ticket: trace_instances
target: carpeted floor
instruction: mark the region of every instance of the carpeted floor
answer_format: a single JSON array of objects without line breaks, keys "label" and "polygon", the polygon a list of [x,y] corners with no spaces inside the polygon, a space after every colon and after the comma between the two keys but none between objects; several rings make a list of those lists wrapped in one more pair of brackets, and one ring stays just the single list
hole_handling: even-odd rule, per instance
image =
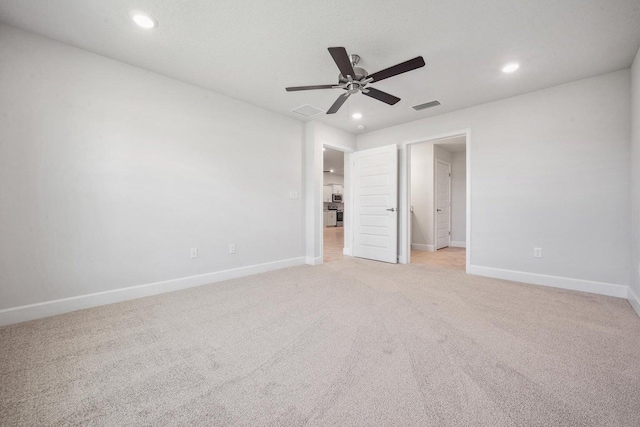
[{"label": "carpeted floor", "polygon": [[0,328],[0,425],[226,425],[297,426],[303,425],[366,426],[509,426],[513,425],[612,426],[640,426],[640,321],[626,300],[470,276],[462,272],[421,265],[392,265],[348,258],[316,267],[304,266]]}]

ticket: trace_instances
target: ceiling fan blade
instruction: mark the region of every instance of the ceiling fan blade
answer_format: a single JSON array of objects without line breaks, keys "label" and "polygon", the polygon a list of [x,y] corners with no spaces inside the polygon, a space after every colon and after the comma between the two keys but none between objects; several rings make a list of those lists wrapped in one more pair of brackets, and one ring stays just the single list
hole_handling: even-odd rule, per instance
[{"label": "ceiling fan blade", "polygon": [[334,84],[330,84],[328,85],[320,85],[308,86],[292,87],[288,87],[287,86],[286,91],[302,91],[306,90],[327,89],[337,88],[341,87]]},{"label": "ceiling fan blade", "polygon": [[420,56],[404,62],[388,68],[369,75],[369,78],[373,78],[374,83],[375,82],[416,69],[425,66],[424,59]]},{"label": "ceiling fan blade", "polygon": [[361,92],[365,95],[386,103],[390,105],[394,105],[402,99],[399,98],[382,91],[376,89],[371,87],[366,87],[367,92],[363,91]]},{"label": "ceiling fan blade", "polygon": [[338,98],[330,108],[327,112],[326,114],[335,114],[341,107],[350,95],[350,93],[348,92],[344,94],[339,96]]},{"label": "ceiling fan blade", "polygon": [[337,66],[339,69],[342,76],[346,78],[349,75],[355,78],[355,72],[351,63],[351,61],[344,47],[330,47],[328,49]]}]

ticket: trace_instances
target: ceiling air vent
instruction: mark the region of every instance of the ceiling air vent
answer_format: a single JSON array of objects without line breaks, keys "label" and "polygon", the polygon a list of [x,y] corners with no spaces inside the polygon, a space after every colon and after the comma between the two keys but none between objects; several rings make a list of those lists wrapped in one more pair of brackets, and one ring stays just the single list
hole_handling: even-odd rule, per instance
[{"label": "ceiling air vent", "polygon": [[430,108],[435,107],[441,105],[441,104],[438,100],[434,100],[434,101],[429,102],[418,105],[412,107],[414,110],[419,111]]},{"label": "ceiling air vent", "polygon": [[311,117],[324,112],[324,111],[316,107],[306,104],[298,107],[292,110],[292,112],[299,114],[306,117]]}]

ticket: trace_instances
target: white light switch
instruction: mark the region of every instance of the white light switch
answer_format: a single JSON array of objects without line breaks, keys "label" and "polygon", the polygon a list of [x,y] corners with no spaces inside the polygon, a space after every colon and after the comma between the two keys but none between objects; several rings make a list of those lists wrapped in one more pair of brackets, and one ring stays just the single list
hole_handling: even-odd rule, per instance
[{"label": "white light switch", "polygon": [[191,259],[194,259],[198,258],[198,248],[191,248],[191,256],[190,254]]},{"label": "white light switch", "polygon": [[537,258],[542,258],[542,248],[534,248],[534,257]]},{"label": "white light switch", "polygon": [[291,200],[298,200],[299,198],[299,192],[295,191],[291,191],[289,196]]}]

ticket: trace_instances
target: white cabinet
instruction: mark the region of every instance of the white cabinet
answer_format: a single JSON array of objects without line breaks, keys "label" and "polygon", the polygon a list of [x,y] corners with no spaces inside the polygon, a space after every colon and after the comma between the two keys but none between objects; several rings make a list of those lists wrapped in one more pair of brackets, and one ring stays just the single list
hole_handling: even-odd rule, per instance
[{"label": "white cabinet", "polygon": [[336,211],[323,211],[323,221],[324,227],[335,227],[337,224],[337,215]]},{"label": "white cabinet", "polygon": [[323,202],[331,203],[332,201],[333,187],[330,185],[326,185],[324,186],[323,187]]},{"label": "white cabinet", "polygon": [[332,190],[334,194],[338,194],[343,195],[344,193],[344,187],[341,185],[334,184],[333,186],[332,184]]}]

